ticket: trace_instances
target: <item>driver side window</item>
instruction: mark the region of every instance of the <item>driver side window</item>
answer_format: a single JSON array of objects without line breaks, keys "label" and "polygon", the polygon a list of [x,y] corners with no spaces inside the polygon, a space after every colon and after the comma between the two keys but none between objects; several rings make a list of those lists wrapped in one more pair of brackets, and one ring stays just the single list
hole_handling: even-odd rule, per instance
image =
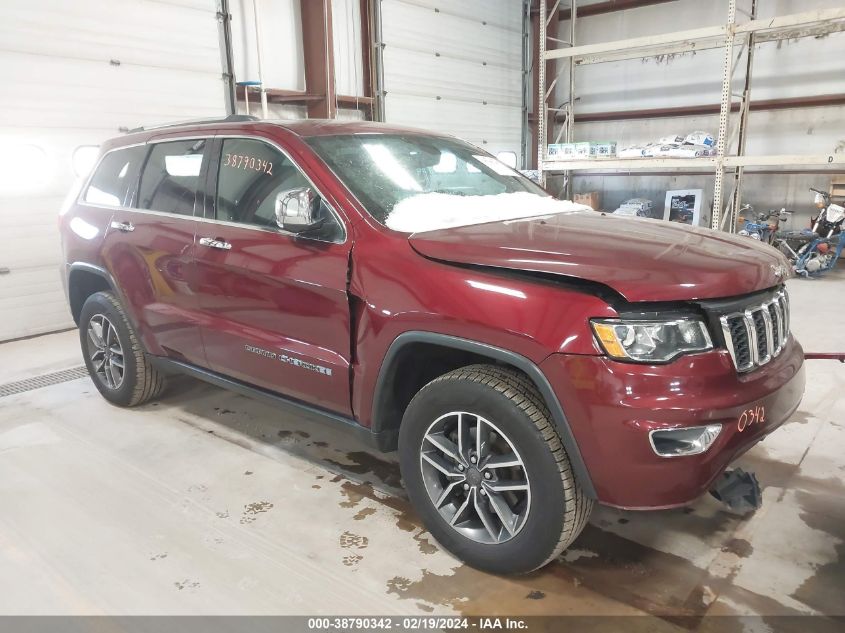
[{"label": "driver side window", "polygon": [[[219,166],[215,210],[215,219],[266,228],[278,228],[275,213],[275,201],[278,194],[294,189],[311,187],[310,182],[288,157],[267,143],[251,139],[223,139]],[[334,241],[335,234],[342,233],[334,216],[324,204],[320,204],[320,213],[325,214],[325,223],[319,234],[308,237]]]}]

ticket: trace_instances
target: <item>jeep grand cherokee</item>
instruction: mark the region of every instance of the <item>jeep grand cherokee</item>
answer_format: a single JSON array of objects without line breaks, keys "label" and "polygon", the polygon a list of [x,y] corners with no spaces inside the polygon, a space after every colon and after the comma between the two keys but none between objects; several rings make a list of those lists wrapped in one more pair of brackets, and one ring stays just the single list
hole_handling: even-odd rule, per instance
[{"label": "jeep grand cherokee", "polygon": [[496,572],[528,572],[553,560],[579,536],[595,503],[634,509],[668,508],[688,503],[704,493],[733,460],[783,423],[797,408],[804,389],[803,352],[790,333],[785,260],[772,247],[718,232],[659,221],[613,217],[554,199],[535,184],[478,148],[451,137],[381,124],[325,121],[263,122],[236,117],[218,121],[142,130],[105,143],[96,169],[61,213],[66,289],[88,369],[102,396],[118,406],[136,406],[160,395],[167,373],[182,372],[283,406],[320,413],[357,431],[380,449],[398,450],[404,486],[426,527],[446,549],[476,567]]}]

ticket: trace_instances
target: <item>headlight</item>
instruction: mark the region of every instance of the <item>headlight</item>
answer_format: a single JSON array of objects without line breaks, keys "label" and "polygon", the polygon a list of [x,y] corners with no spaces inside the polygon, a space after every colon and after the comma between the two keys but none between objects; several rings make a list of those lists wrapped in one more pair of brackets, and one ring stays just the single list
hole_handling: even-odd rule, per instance
[{"label": "headlight", "polygon": [[601,346],[608,355],[615,359],[643,362],[666,362],[686,353],[707,351],[713,347],[706,325],[700,320],[685,318],[662,322],[618,319],[592,320],[592,326]]}]

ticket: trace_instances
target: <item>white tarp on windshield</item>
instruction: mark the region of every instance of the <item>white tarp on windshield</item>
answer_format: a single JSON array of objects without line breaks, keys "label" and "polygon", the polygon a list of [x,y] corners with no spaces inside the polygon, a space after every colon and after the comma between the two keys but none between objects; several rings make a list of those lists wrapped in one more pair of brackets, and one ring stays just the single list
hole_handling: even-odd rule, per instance
[{"label": "white tarp on windshield", "polygon": [[454,227],[556,214],[591,210],[587,206],[524,192],[516,192],[493,195],[479,196],[463,196],[440,193],[428,193],[412,196],[401,201],[395,206],[386,219],[386,225],[393,230],[408,233],[422,232]]}]

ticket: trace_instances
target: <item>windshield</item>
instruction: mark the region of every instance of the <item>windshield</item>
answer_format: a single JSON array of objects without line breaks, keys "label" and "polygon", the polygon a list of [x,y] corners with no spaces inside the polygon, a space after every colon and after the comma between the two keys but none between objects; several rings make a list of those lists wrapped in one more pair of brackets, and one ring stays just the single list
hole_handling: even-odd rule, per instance
[{"label": "windshield", "polygon": [[582,208],[553,199],[528,178],[475,147],[455,139],[411,134],[380,134],[379,133],[313,137],[306,140],[341,179],[376,220],[392,229],[409,233],[485,222],[543,215]]}]

